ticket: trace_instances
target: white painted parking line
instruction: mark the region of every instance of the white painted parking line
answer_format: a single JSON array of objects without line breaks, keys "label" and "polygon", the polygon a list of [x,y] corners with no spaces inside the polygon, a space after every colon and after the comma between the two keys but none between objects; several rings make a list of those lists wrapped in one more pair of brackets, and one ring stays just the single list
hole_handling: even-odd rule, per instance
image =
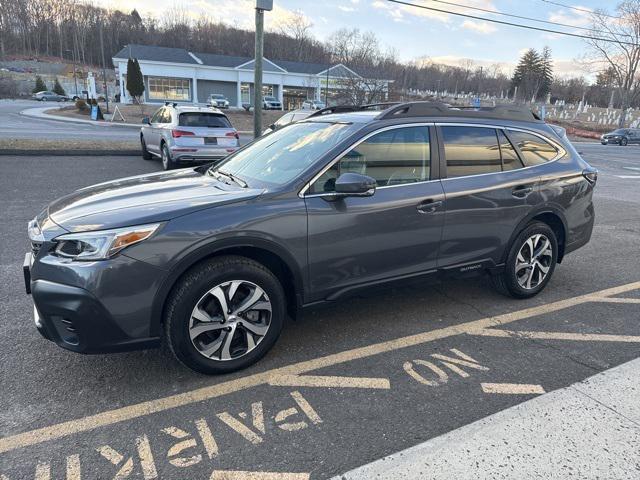
[{"label": "white painted parking line", "polygon": [[484,393],[501,394],[516,394],[520,395],[527,394],[544,394],[545,390],[541,385],[527,384],[499,383],[481,383],[481,386]]},{"label": "white painted parking line", "polygon": [[310,476],[308,473],[287,473],[265,472],[233,471],[227,471],[215,470],[211,475],[210,480],[308,480]]},{"label": "white painted parking line", "polygon": [[554,312],[592,301],[594,296],[599,297],[612,296],[635,290],[640,289],[640,281],[587,294],[504,314],[428,331],[333,354],[250,375],[170,396],[151,400],[115,409],[33,430],[5,437],[0,439],[0,453],[26,447],[130,420],[219,397],[269,383],[272,378],[283,375],[299,375],[323,368],[427,343],[454,336],[478,331],[511,323],[520,320]]},{"label": "white painted parking line", "polygon": [[384,378],[348,377],[340,376],[284,375],[273,377],[268,381],[269,385],[274,386],[309,387],[340,388],[389,389],[390,389],[390,383],[388,379]]},{"label": "white painted parking line", "polygon": [[619,178],[624,179],[640,179],[640,175],[615,175]]},{"label": "white painted parking line", "polygon": [[573,333],[561,332],[529,331],[515,331],[496,329],[479,329],[479,330],[467,332],[472,335],[507,338],[543,339],[552,340],[564,340],[587,341],[610,342],[635,343],[640,343],[640,336],[624,335],[600,334]]},{"label": "white painted parking line", "polygon": [[611,303],[632,304],[640,304],[640,298],[630,298],[610,297],[594,297],[592,301],[597,302]]}]

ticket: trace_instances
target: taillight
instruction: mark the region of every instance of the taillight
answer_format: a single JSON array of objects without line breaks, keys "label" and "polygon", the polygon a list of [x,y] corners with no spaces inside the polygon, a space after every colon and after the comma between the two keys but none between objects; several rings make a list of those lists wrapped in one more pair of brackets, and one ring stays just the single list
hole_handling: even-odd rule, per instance
[{"label": "taillight", "polygon": [[196,135],[194,133],[190,131],[176,130],[171,130],[171,134],[173,138],[179,138],[185,136],[192,136]]},{"label": "taillight", "polygon": [[598,175],[598,170],[594,168],[591,168],[583,170],[582,174],[584,177],[590,184],[595,185],[597,181]]},{"label": "taillight", "polygon": [[232,132],[228,132],[224,135],[228,137],[233,137],[239,140],[239,135],[236,130]]}]

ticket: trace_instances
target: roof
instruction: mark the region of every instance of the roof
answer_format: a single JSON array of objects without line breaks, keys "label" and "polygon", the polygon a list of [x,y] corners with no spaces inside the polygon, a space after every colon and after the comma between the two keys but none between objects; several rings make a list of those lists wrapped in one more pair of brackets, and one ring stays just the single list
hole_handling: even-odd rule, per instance
[{"label": "roof", "polygon": [[[182,63],[192,65],[197,65],[201,64],[206,66],[228,68],[240,68],[253,69],[253,57],[233,56],[207,53],[193,52],[179,48],[131,44],[122,48],[113,58],[124,59],[131,57],[141,60],[176,63]],[[329,65],[325,63],[312,63],[283,60],[272,60],[264,58],[263,67],[264,71],[297,73],[315,75],[326,71],[328,67],[336,73],[344,73],[345,67],[340,65]],[[199,59],[201,63],[195,60]]]}]

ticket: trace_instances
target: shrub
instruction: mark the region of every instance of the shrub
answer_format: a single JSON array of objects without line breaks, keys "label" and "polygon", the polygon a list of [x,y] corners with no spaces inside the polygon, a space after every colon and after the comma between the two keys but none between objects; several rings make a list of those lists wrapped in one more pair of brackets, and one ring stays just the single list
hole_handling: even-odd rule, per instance
[{"label": "shrub", "polygon": [[32,92],[35,93],[47,90],[47,86],[43,80],[40,76],[36,76],[35,85],[35,86]]},{"label": "shrub", "polygon": [[57,77],[55,79],[53,90],[56,94],[64,96],[66,95],[66,93],[64,89],[60,83]]},{"label": "shrub", "polygon": [[78,99],[75,103],[75,107],[80,111],[86,111],[88,107],[86,102],[82,99]]}]

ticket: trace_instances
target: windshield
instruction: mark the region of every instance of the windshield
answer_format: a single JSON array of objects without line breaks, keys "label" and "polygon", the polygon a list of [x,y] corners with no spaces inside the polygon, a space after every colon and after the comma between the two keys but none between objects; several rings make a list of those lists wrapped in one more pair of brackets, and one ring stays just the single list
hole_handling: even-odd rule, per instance
[{"label": "windshield", "polygon": [[358,125],[342,123],[314,122],[305,122],[293,124],[256,140],[252,144],[232,155],[219,164],[211,168],[210,172],[220,171],[241,178],[250,184],[254,181],[263,182],[275,185],[282,185],[292,180],[319,158],[344,139],[358,129]]},{"label": "windshield", "polygon": [[218,99],[223,99],[224,97],[223,95],[219,94],[213,94],[212,93],[211,98]]},{"label": "windshield", "polygon": [[276,98],[271,96],[266,96],[264,97],[266,101],[276,101]]},{"label": "windshield", "polygon": [[617,129],[611,133],[615,134],[624,134],[626,133],[626,129]]}]

